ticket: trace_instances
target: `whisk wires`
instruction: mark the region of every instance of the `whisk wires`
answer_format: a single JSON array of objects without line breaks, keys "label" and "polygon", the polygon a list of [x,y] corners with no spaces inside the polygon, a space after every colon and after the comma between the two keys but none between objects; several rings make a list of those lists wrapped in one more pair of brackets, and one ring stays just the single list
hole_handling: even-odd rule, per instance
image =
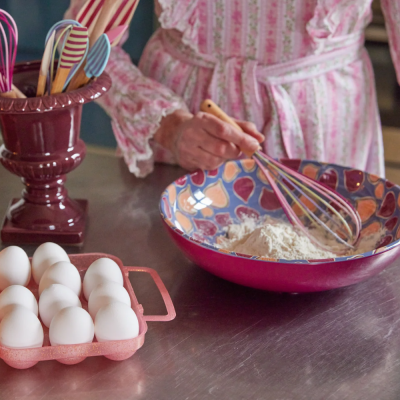
[{"label": "whisk wires", "polygon": [[3,94],[12,90],[12,81],[13,71],[16,59],[18,39],[18,31],[16,23],[9,13],[0,9],[0,30],[1,34],[0,57],[1,62],[0,69],[0,89]]},{"label": "whisk wires", "polygon": [[[331,247],[325,245],[315,238],[300,220],[293,208],[295,204],[303,215],[316,227],[322,227],[328,232],[340,243],[346,247],[352,249],[357,241],[361,227],[361,222],[358,215],[347,201],[328,187],[320,183],[321,188],[311,179],[294,171],[263,153],[259,151],[254,154],[254,158],[257,164],[263,172],[278,198],[279,201],[285,205],[283,208],[289,220],[293,223],[308,237],[315,243],[324,248],[330,251]],[[326,223],[313,212],[317,210],[325,217]],[[348,216],[352,220],[354,228],[353,230],[345,217]],[[281,191],[281,190],[293,201],[291,206]],[[300,196],[295,195],[294,190],[298,192]],[[334,225],[338,230],[330,229]],[[335,208],[341,208],[341,213]],[[326,209],[322,208],[320,204],[326,207]],[[343,240],[346,236],[349,240]],[[306,182],[307,186],[301,181]],[[344,251],[338,250],[339,253]],[[328,225],[328,220],[331,225]]]},{"label": "whisk wires", "polygon": [[[354,248],[359,238],[362,225],[360,217],[350,202],[332,188],[297,172],[265,154],[259,150],[245,155],[253,158],[271,186],[289,221],[314,243],[321,248],[340,254]],[[210,113],[240,130],[240,126],[213,102],[208,98],[202,102],[200,109],[205,112]],[[320,228],[318,232],[314,228]]]}]

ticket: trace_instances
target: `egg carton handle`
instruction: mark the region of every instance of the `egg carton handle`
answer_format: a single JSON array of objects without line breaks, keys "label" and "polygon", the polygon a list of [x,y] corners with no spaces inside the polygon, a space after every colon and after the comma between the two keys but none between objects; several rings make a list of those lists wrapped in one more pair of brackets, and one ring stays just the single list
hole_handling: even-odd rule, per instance
[{"label": "egg carton handle", "polygon": [[143,319],[146,321],[170,321],[174,319],[176,315],[176,312],[170,296],[165,286],[157,272],[154,269],[145,267],[124,267],[124,272],[144,272],[150,274],[159,290],[164,302],[167,311],[167,315],[143,315]]}]

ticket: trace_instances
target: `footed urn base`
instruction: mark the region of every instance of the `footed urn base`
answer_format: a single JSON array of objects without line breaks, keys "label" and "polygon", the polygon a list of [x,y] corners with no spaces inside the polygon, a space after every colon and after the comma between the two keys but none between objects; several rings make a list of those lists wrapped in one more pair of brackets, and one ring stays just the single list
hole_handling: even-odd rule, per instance
[{"label": "footed urn base", "polygon": [[[48,224],[48,219],[44,218],[35,222],[29,227],[18,226],[12,222],[8,216],[15,213],[21,205],[21,199],[14,198],[10,203],[5,216],[1,231],[1,239],[4,244],[40,244],[46,242],[52,242],[65,245],[82,245],[84,241],[85,230],[87,217],[88,205],[88,201],[83,199],[68,199],[74,213],[79,214],[79,218],[70,226],[50,225],[50,229],[44,230],[40,227],[41,223]],[[53,217],[56,213],[51,206],[47,207],[48,216],[55,222]],[[29,215],[35,215],[35,213],[28,212]],[[58,203],[55,207],[59,207]]]}]

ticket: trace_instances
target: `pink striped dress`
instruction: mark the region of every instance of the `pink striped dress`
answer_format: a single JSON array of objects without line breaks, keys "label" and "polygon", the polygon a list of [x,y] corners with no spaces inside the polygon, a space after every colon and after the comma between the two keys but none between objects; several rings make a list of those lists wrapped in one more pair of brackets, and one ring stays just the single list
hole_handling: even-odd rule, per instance
[{"label": "pink striped dress", "polygon": [[[372,67],[364,45],[363,31],[371,18],[371,0],[161,0],[155,5],[160,26],[146,46],[138,68],[133,65],[128,54],[118,47],[113,50],[107,69],[113,80],[113,88],[98,101],[112,119],[112,126],[119,148],[131,172],[142,177],[151,172],[155,161],[175,163],[172,155],[152,140],[162,117],[178,109],[183,109],[196,113],[203,98],[211,98],[232,116],[239,119],[252,121],[265,136],[265,151],[272,156],[313,159],[355,167],[384,177],[384,161],[381,128],[377,105]],[[390,41],[392,57],[398,73],[400,72],[400,0],[382,0]],[[73,0],[65,17],[74,17],[85,0]]]}]

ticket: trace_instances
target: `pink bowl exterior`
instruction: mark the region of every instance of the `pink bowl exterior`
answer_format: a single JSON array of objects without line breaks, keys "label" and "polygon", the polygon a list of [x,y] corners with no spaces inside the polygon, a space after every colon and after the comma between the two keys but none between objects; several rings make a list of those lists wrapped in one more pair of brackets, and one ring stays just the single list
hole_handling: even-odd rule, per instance
[{"label": "pink bowl exterior", "polygon": [[269,262],[252,260],[223,253],[202,247],[178,234],[164,222],[168,232],[177,245],[190,260],[207,271],[219,277],[238,284],[264,290],[279,292],[302,293],[323,291],[350,285],[363,281],[379,273],[400,256],[400,247],[398,246],[375,255],[368,257],[354,259],[340,262],[314,263],[305,264]]},{"label": "pink bowl exterior", "polygon": [[222,278],[238,284],[269,291],[297,293],[323,291],[355,284],[379,273],[400,256],[400,186],[363,171],[337,165],[310,160],[280,159],[287,167],[304,174],[339,192],[355,206],[362,216],[361,238],[381,230],[383,235],[375,247],[356,255],[336,256],[332,259],[310,260],[292,260],[253,256],[222,249],[218,244],[218,237],[226,235],[226,228],[229,224],[242,222],[244,217],[259,219],[266,215],[276,218],[285,218],[277,198],[273,194],[273,188],[268,184],[254,161],[248,160],[229,161],[217,169],[210,171],[198,170],[180,177],[169,185],[162,194],[160,201],[160,213],[168,233],[187,257],[202,268]]}]

